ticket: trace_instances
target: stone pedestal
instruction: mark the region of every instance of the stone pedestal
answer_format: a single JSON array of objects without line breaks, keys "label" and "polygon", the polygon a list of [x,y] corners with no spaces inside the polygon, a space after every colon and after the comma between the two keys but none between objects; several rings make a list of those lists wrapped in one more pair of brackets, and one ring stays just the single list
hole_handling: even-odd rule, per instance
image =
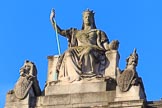
[{"label": "stone pedestal", "polygon": [[140,84],[137,86],[133,86],[126,92],[121,92],[118,86],[116,88],[116,96],[115,101],[126,101],[137,100],[144,99],[145,101],[146,96],[145,98],[145,93],[143,89],[141,88]]},{"label": "stone pedestal", "polygon": [[119,61],[120,56],[119,55],[118,51],[116,50],[109,50],[111,51],[107,51],[106,54],[106,55],[108,59],[108,66],[105,70],[105,76],[108,76],[112,78],[116,79],[117,73],[117,69]]},{"label": "stone pedestal", "polygon": [[57,95],[53,95],[38,97],[37,101],[36,108],[105,108],[102,106],[108,106],[108,103],[113,101],[115,96],[115,91],[107,91],[103,92],[96,92],[80,93],[63,94]]},{"label": "stone pedestal", "polygon": [[108,107],[109,102],[113,102],[115,98],[116,94],[115,88],[116,86],[116,82],[112,82],[114,81],[111,79],[106,79],[102,78],[98,79],[94,78],[89,81],[85,80],[72,83],[56,82],[50,82],[48,86],[45,89],[45,96],[42,96],[37,99],[37,101],[36,108],[91,108],[105,108],[106,105]]},{"label": "stone pedestal", "polygon": [[109,107],[107,108],[147,108],[146,105],[145,100],[141,99],[139,100],[135,100],[123,101],[111,102],[109,103]]},{"label": "stone pedestal", "polygon": [[48,83],[50,84],[45,87],[45,95],[48,96],[46,95],[64,94],[79,93],[97,92],[103,92],[113,90],[115,90],[116,84],[116,82],[111,79],[104,80],[106,79],[103,78],[97,79],[95,78],[90,81],[85,80],[77,81],[72,83],[60,82],[55,82],[55,81]]},{"label": "stone pedestal", "polygon": [[52,81],[57,81],[57,78],[56,67],[59,56],[60,55],[57,55],[53,56],[48,56],[48,69],[47,82],[46,80],[47,84]]},{"label": "stone pedestal", "polygon": [[10,93],[9,92],[6,96],[6,103],[4,108],[34,108],[35,107],[36,99],[36,98],[33,94],[33,90],[31,89],[30,88],[29,92],[25,98],[26,99],[19,100],[21,99],[16,98],[15,94],[13,92],[12,94]]},{"label": "stone pedestal", "polygon": [[101,92],[106,91],[106,82],[91,82],[93,83],[87,82],[84,83],[80,82],[76,83],[78,82],[74,83],[68,83],[58,84],[60,83],[52,85],[46,87],[45,90],[45,95],[49,95],[62,94],[67,94],[76,93],[80,93],[95,92]]}]

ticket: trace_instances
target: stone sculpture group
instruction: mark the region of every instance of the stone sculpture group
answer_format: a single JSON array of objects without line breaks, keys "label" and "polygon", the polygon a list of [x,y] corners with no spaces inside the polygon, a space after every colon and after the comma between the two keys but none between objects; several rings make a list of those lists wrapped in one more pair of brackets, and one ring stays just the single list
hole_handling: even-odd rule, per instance
[{"label": "stone sculpture group", "polygon": [[[20,69],[20,76],[18,80],[15,85],[14,89],[9,91],[6,98],[6,103],[5,108],[19,108],[20,104],[24,108],[50,108],[57,107],[55,108],[78,107],[89,107],[91,106],[103,108],[107,107],[111,108],[124,107],[130,107],[126,104],[120,104],[117,102],[124,102],[132,100],[131,103],[133,101],[132,106],[140,106],[137,108],[143,108],[146,97],[142,80],[138,75],[136,69],[138,62],[138,55],[135,49],[131,55],[126,59],[127,63],[126,68],[121,72],[118,65],[120,56],[118,50],[119,44],[119,40],[114,40],[110,42],[105,32],[101,30],[97,29],[95,23],[94,12],[88,9],[83,12],[83,21],[81,29],[73,28],[68,29],[64,30],[57,25],[54,19],[55,17],[55,12],[53,8],[50,15],[50,20],[56,32],[62,36],[66,37],[68,40],[68,48],[63,54],[56,56],[48,56],[48,72],[47,79],[44,90],[41,92],[38,81],[37,76],[37,70],[35,64],[32,62],[27,60],[24,64]],[[140,104],[137,103],[134,100],[139,100]]]}]

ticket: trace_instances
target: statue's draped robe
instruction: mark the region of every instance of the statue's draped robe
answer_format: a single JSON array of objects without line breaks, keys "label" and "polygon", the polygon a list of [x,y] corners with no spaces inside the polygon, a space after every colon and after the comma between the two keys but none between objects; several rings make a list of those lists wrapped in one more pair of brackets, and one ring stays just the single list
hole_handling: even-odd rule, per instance
[{"label": "statue's draped robe", "polygon": [[63,80],[74,81],[79,79],[81,75],[93,73],[97,75],[101,75],[104,74],[104,71],[106,67],[107,61],[107,59],[105,55],[106,50],[103,45],[105,43],[109,44],[109,41],[106,35],[103,31],[95,29],[92,29],[88,31],[78,30],[77,30],[73,28],[66,30],[66,35],[64,36],[68,38],[68,45],[69,47],[59,59],[57,65],[58,76],[58,80]]}]

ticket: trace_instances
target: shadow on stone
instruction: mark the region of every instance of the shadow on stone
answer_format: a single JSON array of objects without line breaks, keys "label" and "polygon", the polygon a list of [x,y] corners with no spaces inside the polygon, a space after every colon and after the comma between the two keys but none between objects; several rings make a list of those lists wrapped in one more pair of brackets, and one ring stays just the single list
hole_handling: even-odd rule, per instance
[{"label": "shadow on stone", "polygon": [[106,83],[106,91],[111,91],[116,89],[116,84],[117,86],[116,80],[112,78],[107,78],[109,79],[105,79]]}]

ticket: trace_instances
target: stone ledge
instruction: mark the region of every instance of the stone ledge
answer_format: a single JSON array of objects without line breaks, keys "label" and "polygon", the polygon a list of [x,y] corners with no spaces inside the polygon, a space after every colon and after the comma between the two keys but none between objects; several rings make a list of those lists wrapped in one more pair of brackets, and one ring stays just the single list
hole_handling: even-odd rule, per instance
[{"label": "stone ledge", "polygon": [[83,80],[81,81],[77,81],[73,83],[61,82],[52,82],[45,87],[45,96],[51,95],[62,94],[80,93],[97,92],[102,92],[114,90],[116,89],[116,83],[113,79],[109,78],[109,79],[102,78],[98,79],[95,78],[90,81]]},{"label": "stone ledge", "polygon": [[135,100],[125,101],[111,102],[109,104],[109,108],[146,108],[145,104],[145,100],[141,99],[142,100]]},{"label": "stone ledge", "polygon": [[21,108],[32,108],[30,107],[35,105],[36,98],[31,96],[30,95],[30,94],[27,95],[25,99],[21,100],[16,98],[15,94],[14,93],[12,94],[7,94],[6,96],[6,100],[5,107],[3,108],[20,108],[21,105]]},{"label": "stone ledge", "polygon": [[[37,100],[36,107],[40,107],[44,108],[43,106],[52,106],[58,108],[60,107],[58,106],[63,106],[67,108],[68,106],[85,107],[95,106],[100,105],[105,106],[109,104],[107,103],[114,101],[115,95],[115,91],[107,91],[103,92],[97,92],[81,93],[65,94],[57,95],[41,96],[37,98]],[[51,107],[47,107],[49,108]]]},{"label": "stone ledge", "polygon": [[125,92],[121,92],[118,86],[116,88],[116,96],[115,101],[128,101],[135,100],[146,99],[145,94],[143,90],[140,85],[136,86],[130,86],[132,87],[128,90],[130,91]]},{"label": "stone ledge", "polygon": [[162,100],[158,101],[148,101],[147,103],[147,107],[150,108],[162,108]]}]

